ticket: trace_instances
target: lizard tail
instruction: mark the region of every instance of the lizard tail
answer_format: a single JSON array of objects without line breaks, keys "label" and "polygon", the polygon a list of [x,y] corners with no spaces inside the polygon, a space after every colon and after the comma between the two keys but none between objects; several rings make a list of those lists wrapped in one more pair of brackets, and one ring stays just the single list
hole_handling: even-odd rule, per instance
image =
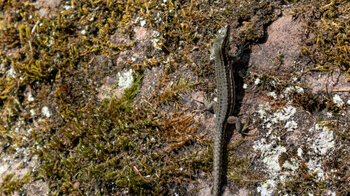
[{"label": "lizard tail", "polygon": [[214,162],[213,175],[214,179],[213,192],[213,196],[219,196],[221,195],[222,179],[222,174],[223,150],[223,141],[224,143],[223,133],[219,134],[217,134],[215,135],[214,148]]}]

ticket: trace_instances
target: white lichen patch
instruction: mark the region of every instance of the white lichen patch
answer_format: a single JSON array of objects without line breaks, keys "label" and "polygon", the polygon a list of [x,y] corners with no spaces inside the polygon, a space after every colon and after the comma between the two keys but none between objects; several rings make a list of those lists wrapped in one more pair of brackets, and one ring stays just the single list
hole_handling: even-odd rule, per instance
[{"label": "white lichen patch", "polygon": [[99,92],[97,96],[99,100],[103,100],[107,98],[115,97],[118,98],[122,98],[123,95],[125,90],[126,89],[131,87],[135,79],[134,78],[134,73],[132,69],[131,69],[119,72],[114,76],[108,76],[103,80],[103,84],[96,90]]},{"label": "white lichen patch", "polygon": [[45,116],[47,118],[51,117],[51,113],[48,107],[46,106],[44,106],[41,111],[43,116]]},{"label": "white lichen patch", "polygon": [[153,39],[151,41],[153,45],[154,48],[158,50],[161,50],[161,47],[163,43],[162,42],[159,38],[160,38],[160,32],[156,31],[153,31],[152,34]]},{"label": "white lichen patch", "polygon": [[316,153],[320,153],[321,155],[325,155],[329,150],[333,149],[335,144],[333,132],[332,132],[326,127],[321,127],[317,124],[309,130],[311,133],[318,132],[313,135],[316,136],[307,140],[310,142],[312,142],[312,147]]},{"label": "white lichen patch", "polygon": [[298,148],[297,153],[297,154],[301,159],[303,155],[303,150],[300,148]]},{"label": "white lichen patch", "polygon": [[32,94],[29,93],[27,96],[27,100],[30,102],[33,102],[34,100],[34,96],[33,98]]},{"label": "white lichen patch", "polygon": [[143,27],[146,25],[146,21],[144,20],[140,20],[140,26]]},{"label": "white lichen patch", "polygon": [[260,84],[261,81],[258,77],[256,80],[255,78],[254,84],[256,85]]},{"label": "white lichen patch", "polygon": [[268,196],[272,195],[276,187],[276,182],[273,180],[268,180],[262,184],[260,185],[262,186],[257,187],[257,191],[259,192],[261,196]]},{"label": "white lichen patch", "polygon": [[294,121],[290,119],[294,116],[296,112],[296,108],[292,106],[287,106],[276,112],[273,112],[269,104],[265,103],[264,105],[260,104],[259,107],[258,113],[260,118],[264,121],[263,127],[268,129],[268,130],[272,129],[272,126],[276,124],[283,124],[285,129],[286,128],[288,131],[292,131],[298,128],[298,124]]},{"label": "white lichen patch", "polygon": [[275,112],[271,118],[271,120],[273,123],[284,122],[288,120],[292,117],[293,117],[296,112],[296,108],[292,106],[286,106],[286,107],[281,110],[282,111],[276,112]]},{"label": "white lichen patch", "polygon": [[325,180],[325,175],[327,174],[323,171],[321,161],[319,158],[313,158],[315,159],[310,159],[306,164],[311,173],[317,173],[318,180],[322,180],[321,181]]},{"label": "white lichen patch", "polygon": [[12,65],[11,67],[7,72],[7,73],[10,77],[15,78],[16,74],[16,72],[13,68]]},{"label": "white lichen patch", "polygon": [[328,118],[332,118],[333,116],[332,112],[326,112],[326,114]]},{"label": "white lichen patch", "polygon": [[295,121],[291,120],[292,121],[288,121],[285,125],[284,128],[288,129],[286,130],[290,132],[298,128],[298,125]]},{"label": "white lichen patch", "polygon": [[133,71],[134,70],[130,69],[128,71],[120,73],[118,71],[117,77],[118,75],[118,86],[124,89],[129,88],[130,88],[134,80],[133,75]]},{"label": "white lichen patch", "polygon": [[[276,134],[272,134],[275,133],[282,128],[286,131],[291,132],[298,129],[298,123],[292,119],[296,113],[297,109],[293,106],[289,105],[277,111],[272,110],[271,106],[267,103],[259,105],[258,116],[264,121],[262,126],[266,131],[266,138],[256,141],[253,146],[254,150],[261,153],[262,160],[260,161],[264,164],[265,170],[269,178],[256,189],[262,195],[273,195],[278,183],[290,179],[290,176],[294,176],[296,174],[299,167],[298,159],[291,157],[281,162],[281,155],[289,152],[286,146],[279,145],[281,138]],[[302,151],[298,153],[302,156]],[[275,127],[279,127],[278,129]]]},{"label": "white lichen patch", "polygon": [[[316,174],[315,179],[319,181],[324,181],[330,176],[323,168],[323,163],[325,155],[330,152],[330,150],[334,149],[335,144],[334,133],[325,127],[315,124],[309,131],[309,137],[304,140],[308,151],[304,153],[302,148],[298,148],[297,153],[298,157],[290,157],[282,162],[281,161],[281,155],[288,152],[287,147],[279,145],[280,137],[268,134],[268,139],[264,138],[254,143],[253,148],[256,151],[261,153],[262,160],[261,161],[266,169],[264,170],[268,175],[268,179],[263,183],[258,186],[257,191],[262,195],[272,195],[275,193],[276,185],[282,182],[287,181],[293,176],[298,175],[299,163],[300,160],[304,160],[308,169],[311,174]],[[275,122],[282,122],[291,117],[295,114],[295,108],[288,106],[279,112],[272,114],[268,111],[270,107],[264,107],[268,110],[261,110],[259,114],[272,125]],[[288,129],[297,129],[297,124],[293,121],[287,121],[285,128]],[[275,120],[267,120],[271,118]],[[306,155],[306,159],[304,154]]]},{"label": "white lichen patch", "polygon": [[333,97],[333,101],[338,107],[342,107],[344,104],[344,102],[339,95],[335,94]]},{"label": "white lichen patch", "polygon": [[36,114],[34,109],[30,109],[30,113],[31,117],[34,117]]},{"label": "white lichen patch", "polygon": [[273,142],[268,143],[264,138],[257,142],[253,145],[253,149],[257,151],[261,152],[262,161],[267,169],[263,170],[268,174],[269,179],[264,182],[257,187],[257,191],[262,195],[273,195],[276,188],[276,184],[287,179],[291,176],[296,173],[296,172],[299,167],[298,160],[294,158],[285,161],[281,167],[280,162],[280,157],[282,153],[286,153],[287,151],[286,147],[279,145],[278,146],[276,141],[280,141],[280,138],[274,137]]},{"label": "white lichen patch", "polygon": [[139,22],[141,27],[144,27],[146,24],[147,23],[145,19],[141,17],[137,17],[135,20],[135,23],[138,23]]},{"label": "white lichen patch", "polygon": [[277,94],[274,92],[271,92],[267,93],[267,96],[270,96],[276,99],[277,98]]},{"label": "white lichen patch", "polygon": [[298,160],[294,158],[291,158],[290,161],[286,161],[284,162],[282,167],[284,168],[282,169],[286,169],[289,170],[293,172],[297,170],[299,165],[298,164]]},{"label": "white lichen patch", "polygon": [[285,147],[277,145],[276,147],[275,142],[269,143],[268,144],[264,138],[259,141],[255,142],[254,146],[253,144],[253,149],[261,152],[263,158],[262,162],[264,163],[267,168],[269,172],[274,173],[278,173],[281,169],[280,165],[279,164],[279,157],[282,153],[287,151]]},{"label": "white lichen patch", "polygon": [[83,35],[84,35],[88,32],[86,30],[82,30],[80,33]]},{"label": "white lichen patch", "polygon": [[298,86],[289,86],[291,87],[287,87],[284,91],[285,94],[287,94],[291,92],[297,92],[299,94],[303,94],[304,93],[304,89]]}]

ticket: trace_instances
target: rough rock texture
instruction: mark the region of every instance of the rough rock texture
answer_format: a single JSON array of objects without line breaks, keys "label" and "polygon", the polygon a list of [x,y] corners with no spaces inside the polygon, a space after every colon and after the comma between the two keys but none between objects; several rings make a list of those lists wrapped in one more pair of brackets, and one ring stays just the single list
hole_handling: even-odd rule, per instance
[{"label": "rough rock texture", "polygon": [[[302,55],[300,47],[304,30],[302,21],[288,14],[288,10],[284,10],[281,16],[266,27],[266,39],[250,44],[237,65],[237,104],[234,112],[249,126],[242,135],[230,127],[227,134],[229,142],[227,172],[227,177],[224,195],[262,195],[287,194],[291,187],[307,187],[292,193],[299,194],[333,195],[337,192],[332,190],[333,182],[339,179],[344,180],[344,184],[350,183],[348,171],[341,158],[349,153],[350,149],[344,135],[349,129],[350,101],[347,77],[338,71],[330,72],[315,71],[307,58]],[[112,44],[120,46],[131,45],[114,56],[94,55],[87,66],[86,72],[75,73],[72,81],[59,80],[56,85],[43,84],[35,88],[28,85],[24,90],[24,101],[30,102],[31,97],[41,101],[39,105],[29,111],[27,116],[35,116],[27,127],[23,128],[20,120],[15,126],[18,133],[25,132],[29,133],[33,130],[49,130],[53,119],[57,120],[60,114],[56,110],[58,103],[54,102],[58,90],[63,93],[62,98],[77,101],[69,103],[75,106],[92,100],[95,105],[111,97],[120,98],[134,80],[130,65],[136,70],[141,67],[145,68],[139,91],[133,104],[137,105],[148,100],[155,101],[148,104],[155,108],[160,107],[163,113],[151,114],[160,119],[168,114],[175,123],[168,125],[169,130],[174,128],[174,132],[168,134],[173,145],[163,146],[159,142],[159,151],[169,152],[169,157],[181,154],[187,155],[196,152],[198,157],[210,151],[210,146],[204,149],[201,142],[212,141],[215,128],[215,114],[205,110],[207,105],[215,99],[215,86],[212,67],[200,67],[211,63],[207,52],[198,49],[204,47],[200,37],[192,48],[182,48],[183,42],[169,46],[169,51],[173,48],[180,48],[188,62],[178,61],[179,54],[160,52],[169,56],[159,61],[155,60],[161,49],[157,48],[154,37],[155,30],[136,23],[124,29],[127,33],[115,31],[109,40]],[[9,147],[4,144],[0,152],[0,185],[7,174],[14,173],[16,178],[20,178],[39,167],[36,156],[29,155],[29,149],[16,147],[14,153],[3,153]],[[212,178],[210,171],[206,173],[202,171],[194,174],[195,178],[178,182],[166,193],[183,195],[190,193],[198,195],[209,195],[212,187]],[[15,195],[48,195],[48,183],[41,178],[24,185]],[[41,16],[50,16],[50,9],[69,9],[60,0],[36,1],[36,7]],[[190,116],[198,131],[191,133],[184,133],[174,127],[179,119],[176,112]],[[236,35],[234,31],[231,35],[231,54],[238,50],[234,45]],[[324,184],[326,188],[321,192],[308,191],[308,187],[318,187]],[[97,85],[95,91],[85,92],[80,90],[91,84]],[[133,171],[145,181],[150,176],[144,176],[133,166]],[[175,88],[193,82],[193,87],[179,90]],[[75,181],[70,185],[76,190],[82,186],[79,181]],[[162,100],[161,96],[151,99],[160,94],[170,96],[169,100]],[[0,64],[1,72],[12,73]],[[238,21],[228,22],[233,29]],[[182,146],[181,150],[176,149],[176,145]],[[8,51],[12,54],[16,56],[16,51]],[[201,73],[204,69],[210,73]],[[336,167],[343,164],[341,168]]]}]

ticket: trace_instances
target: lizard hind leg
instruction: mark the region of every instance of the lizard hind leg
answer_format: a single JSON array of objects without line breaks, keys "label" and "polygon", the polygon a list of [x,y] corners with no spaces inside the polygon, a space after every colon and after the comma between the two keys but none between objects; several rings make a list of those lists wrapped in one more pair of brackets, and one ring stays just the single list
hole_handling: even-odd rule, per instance
[{"label": "lizard hind leg", "polygon": [[235,124],[236,129],[240,134],[243,129],[242,124],[239,118],[235,116],[229,116],[227,119],[227,123],[230,124]]},{"label": "lizard hind leg", "polygon": [[230,124],[235,124],[235,127],[238,132],[243,135],[249,135],[246,132],[249,128],[251,124],[250,123],[251,120],[250,117],[245,121],[243,121],[243,124],[241,120],[241,119],[235,116],[229,116],[227,120],[227,123]]}]

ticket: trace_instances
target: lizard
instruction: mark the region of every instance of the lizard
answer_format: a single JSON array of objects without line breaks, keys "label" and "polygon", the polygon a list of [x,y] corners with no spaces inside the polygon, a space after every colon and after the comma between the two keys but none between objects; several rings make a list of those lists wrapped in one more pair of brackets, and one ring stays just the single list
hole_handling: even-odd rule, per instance
[{"label": "lizard", "polygon": [[232,64],[230,62],[227,54],[229,38],[229,27],[230,26],[226,25],[219,30],[213,43],[211,50],[215,63],[215,74],[217,91],[216,116],[215,123],[216,127],[215,131],[214,148],[214,157],[213,176],[214,180],[213,191],[213,195],[216,196],[221,195],[222,180],[223,170],[223,157],[225,138],[227,123],[234,124],[236,125],[236,130],[241,131],[241,124],[237,117],[232,116],[234,110],[235,104],[235,89],[234,72]]}]

